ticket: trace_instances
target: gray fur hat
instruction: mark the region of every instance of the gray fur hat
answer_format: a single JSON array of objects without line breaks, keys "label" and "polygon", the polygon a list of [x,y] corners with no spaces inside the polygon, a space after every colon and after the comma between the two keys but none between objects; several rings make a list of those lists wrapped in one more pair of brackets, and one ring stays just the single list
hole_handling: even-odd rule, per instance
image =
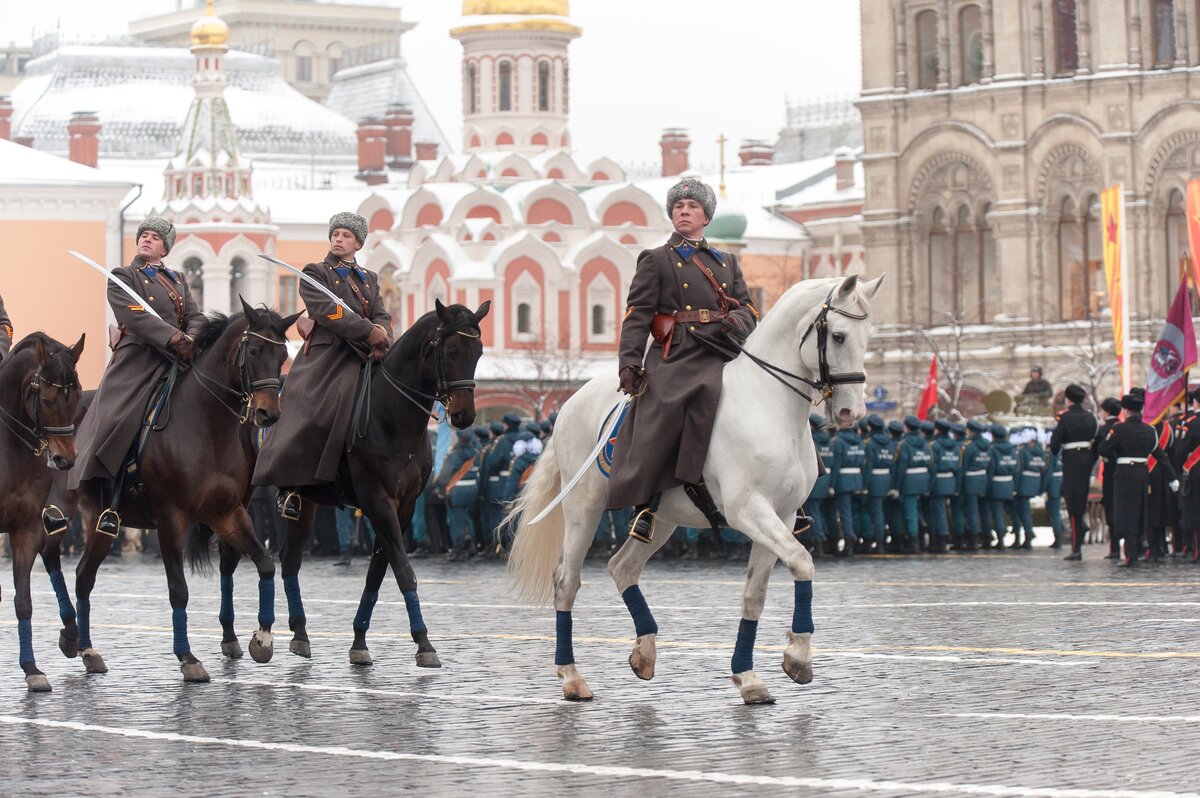
[{"label": "gray fur hat", "polygon": [[666,206],[667,216],[671,217],[673,206],[679,201],[685,199],[691,199],[700,203],[709,222],[713,220],[717,203],[716,196],[712,188],[695,178],[688,177],[682,179],[670,189],[667,195]]},{"label": "gray fur hat", "polygon": [[176,230],[173,224],[168,220],[164,218],[156,216],[149,216],[138,226],[135,240],[140,237],[147,230],[155,232],[162,240],[168,253],[174,246],[176,239]]},{"label": "gray fur hat", "polygon": [[331,217],[329,224],[328,237],[331,238],[335,229],[342,228],[350,230],[360,244],[364,244],[368,233],[367,221],[363,216],[350,212],[340,212]]}]

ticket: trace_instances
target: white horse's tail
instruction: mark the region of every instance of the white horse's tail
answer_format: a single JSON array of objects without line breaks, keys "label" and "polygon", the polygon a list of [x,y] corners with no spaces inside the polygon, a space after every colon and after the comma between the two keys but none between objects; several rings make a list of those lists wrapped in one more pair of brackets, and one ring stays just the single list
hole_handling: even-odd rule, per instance
[{"label": "white horse's tail", "polygon": [[548,604],[554,597],[554,574],[562,550],[565,532],[565,518],[561,504],[535,525],[528,524],[528,520],[533,518],[557,496],[561,488],[562,482],[552,437],[534,467],[534,473],[526,483],[504,520],[504,524],[519,523],[508,561],[508,569],[518,598],[540,604]]}]

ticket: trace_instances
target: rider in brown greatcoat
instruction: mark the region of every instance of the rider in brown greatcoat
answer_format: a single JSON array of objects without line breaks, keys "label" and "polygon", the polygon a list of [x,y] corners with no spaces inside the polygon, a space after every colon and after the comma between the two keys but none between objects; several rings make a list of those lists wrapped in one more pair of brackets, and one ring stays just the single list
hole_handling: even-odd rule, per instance
[{"label": "rider in brown greatcoat", "polygon": [[[722,368],[757,324],[758,314],[751,301],[736,256],[711,248],[702,233],[715,212],[716,198],[712,188],[694,178],[684,178],[669,191],[666,204],[675,232],[665,245],[641,252],[629,291],[619,350],[620,390],[636,397],[618,433],[609,498],[609,508],[636,507],[628,534],[647,543],[653,534],[654,514],[663,491],[683,485],[711,519],[717,510],[702,506],[705,499],[711,504],[702,476],[720,394]],[[654,338],[647,353],[647,337]]]},{"label": "rider in brown greatcoat", "polygon": [[391,346],[390,315],[384,306],[377,274],[359,266],[354,259],[369,233],[365,218],[345,211],[331,218],[329,226],[330,251],[323,262],[306,264],[304,272],[329,289],[352,310],[346,311],[304,280],[300,284],[300,295],[314,324],[289,373],[281,399],[284,411],[260,450],[253,481],[257,485],[272,485],[280,487],[278,506],[284,519],[298,520],[302,503],[295,488],[334,482],[350,430],[354,401],[365,359],[380,360]]},{"label": "rider in brown greatcoat", "polygon": [[[99,480],[103,510],[97,521],[97,531],[115,537],[119,531],[117,479],[136,440],[154,390],[176,359],[188,363],[194,356],[194,339],[208,323],[191,295],[183,274],[163,267],[161,260],[175,244],[176,230],[169,220],[149,216],[137,230],[137,255],[129,266],[114,268],[113,274],[143,298],[139,305],[110,281],[107,296],[121,333],[92,404],[79,427],[76,438],[78,457],[69,477],[69,487],[76,490],[84,481]],[[160,320],[146,311],[147,305],[157,311]]]},{"label": "rider in brown greatcoat", "polygon": [[13,330],[11,322],[5,310],[2,297],[0,297],[0,362],[7,355],[13,342]]}]

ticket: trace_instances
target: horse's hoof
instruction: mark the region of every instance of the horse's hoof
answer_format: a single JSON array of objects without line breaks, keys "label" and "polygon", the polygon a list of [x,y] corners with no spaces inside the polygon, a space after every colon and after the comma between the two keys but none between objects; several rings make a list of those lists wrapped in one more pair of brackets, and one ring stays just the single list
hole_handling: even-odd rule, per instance
[{"label": "horse's hoof", "polygon": [[563,682],[562,687],[564,699],[568,701],[581,702],[591,701],[594,697],[585,679],[578,672],[574,664],[565,666],[558,666],[555,673]]},{"label": "horse's hoof", "polygon": [[[368,649],[356,649],[352,648],[349,652],[349,660],[350,664],[355,665],[368,666],[373,665],[373,660]],[[418,660],[419,663],[419,655]]]},{"label": "horse's hoof", "polygon": [[101,655],[94,648],[89,648],[82,651],[82,657],[86,672],[90,674],[100,674],[107,673],[108,669]]},{"label": "horse's hoof", "polygon": [[289,644],[289,652],[307,659],[311,659],[311,650],[309,641],[293,639]]},{"label": "horse's hoof", "polygon": [[638,637],[628,660],[631,669],[638,678],[644,680],[651,680],[654,676],[656,660],[656,638],[654,634]]},{"label": "horse's hoof", "polygon": [[442,664],[436,651],[418,651],[416,655],[416,666],[424,668],[441,668]]},{"label": "horse's hoof", "polygon": [[795,682],[802,685],[810,683],[813,678],[813,674],[811,658],[811,633],[794,633],[789,631],[787,635],[789,644],[785,651],[782,667],[785,673]]},{"label": "horse's hoof", "polygon": [[60,630],[58,643],[60,650],[65,657],[72,659],[79,656],[78,638],[77,635],[69,635],[66,629]]},{"label": "horse's hoof", "polygon": [[180,664],[185,683],[207,683],[211,680],[208,673],[201,663],[197,661]]},{"label": "horse's hoof", "polygon": [[748,705],[774,704],[775,700],[759,677],[752,671],[746,671],[739,674],[735,674],[731,677],[733,682],[738,688],[744,703]]},{"label": "horse's hoof", "polygon": [[221,647],[221,653],[226,657],[232,659],[239,659],[243,657],[243,651],[238,640],[234,640],[227,642],[222,642]]},{"label": "horse's hoof", "polygon": [[41,673],[34,673],[26,676],[26,681],[29,692],[36,693],[45,693],[52,692],[52,687],[47,677]]},{"label": "horse's hoof", "polygon": [[270,661],[273,655],[273,636],[271,632],[265,631],[261,629],[253,633],[249,646],[249,651],[252,658],[255,662],[261,663],[265,663]]}]

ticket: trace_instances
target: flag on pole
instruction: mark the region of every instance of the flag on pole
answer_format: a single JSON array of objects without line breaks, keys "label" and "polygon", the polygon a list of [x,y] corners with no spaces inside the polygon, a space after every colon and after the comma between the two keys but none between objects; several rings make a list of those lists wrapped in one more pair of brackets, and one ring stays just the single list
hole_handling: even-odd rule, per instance
[{"label": "flag on pole", "polygon": [[1186,195],[1186,211],[1188,219],[1188,237],[1191,262],[1195,284],[1200,288],[1200,178],[1188,180]]},{"label": "flag on pole", "polygon": [[1118,184],[1101,192],[1103,258],[1114,331],[1114,346],[1120,370],[1122,391],[1127,393],[1132,386],[1131,358],[1128,352],[1128,304],[1124,231],[1123,184]]},{"label": "flag on pole", "polygon": [[937,359],[936,354],[932,360],[924,389],[917,408],[916,415],[921,420],[926,420],[931,409],[938,405],[938,380]]},{"label": "flag on pole", "polygon": [[1156,424],[1165,416],[1171,407],[1183,397],[1187,389],[1187,370],[1197,363],[1197,349],[1186,276],[1182,282],[1168,314],[1159,339],[1151,356],[1146,385],[1146,398],[1143,416],[1149,423]]}]

